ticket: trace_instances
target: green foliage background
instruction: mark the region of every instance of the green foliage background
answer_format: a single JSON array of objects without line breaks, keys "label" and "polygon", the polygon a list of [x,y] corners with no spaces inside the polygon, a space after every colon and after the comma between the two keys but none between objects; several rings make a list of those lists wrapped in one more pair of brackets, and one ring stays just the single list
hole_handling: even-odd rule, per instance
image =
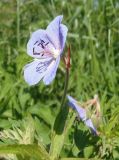
[{"label": "green foliage background", "polygon": [[[1,131],[0,136],[1,139],[0,144],[14,144],[18,143],[23,144],[42,143],[48,151],[52,136],[51,131],[54,121],[59,110],[61,99],[63,94],[64,82],[64,64],[61,62],[55,79],[51,85],[46,86],[41,82],[36,86],[30,87],[25,82],[23,76],[23,67],[33,59],[26,54],[26,45],[31,33],[39,28],[45,28],[55,16],[62,14],[64,15],[63,23],[67,25],[69,30],[67,40],[67,45],[71,44],[71,65],[69,85],[68,93],[80,101],[85,101],[93,97],[94,94],[98,94],[100,99],[102,114],[103,112],[103,124],[100,129],[102,133],[99,137],[93,136],[85,126],[83,123],[75,121],[67,136],[62,150],[61,157],[81,157],[88,158],[119,159],[119,89],[118,85],[119,81],[119,6],[119,0],[37,0],[1,0],[0,3],[0,127]],[[15,159],[16,157],[6,157],[6,159]],[[65,48],[64,54],[66,53],[67,47]]]}]

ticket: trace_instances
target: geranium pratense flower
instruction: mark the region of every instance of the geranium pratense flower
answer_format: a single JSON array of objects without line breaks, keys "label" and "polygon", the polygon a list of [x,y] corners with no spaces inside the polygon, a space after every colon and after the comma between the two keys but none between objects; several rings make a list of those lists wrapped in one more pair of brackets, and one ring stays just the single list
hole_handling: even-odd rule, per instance
[{"label": "geranium pratense flower", "polygon": [[33,62],[28,64],[24,67],[24,77],[26,82],[30,85],[34,85],[38,83],[39,81],[43,79],[44,84],[48,85],[49,84],[51,83],[54,78],[55,78],[57,69],[60,61],[60,58],[64,48],[67,34],[68,29],[67,28],[64,24],[61,24],[61,23],[63,16],[57,16],[48,26],[46,29],[47,30],[40,29],[34,32],[28,42],[27,47],[27,53],[34,58],[35,58]]},{"label": "geranium pratense flower", "polygon": [[67,97],[69,101],[69,105],[73,108],[78,112],[80,118],[86,125],[87,126],[96,134],[97,134],[97,131],[93,124],[92,120],[91,119],[87,117],[86,109],[80,106],[76,100],[72,97],[68,95]]}]

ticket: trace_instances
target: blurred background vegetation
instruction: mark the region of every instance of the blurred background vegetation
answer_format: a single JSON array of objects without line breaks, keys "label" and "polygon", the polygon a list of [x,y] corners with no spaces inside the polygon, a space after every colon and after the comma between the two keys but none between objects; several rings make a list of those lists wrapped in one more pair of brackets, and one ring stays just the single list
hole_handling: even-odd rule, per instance
[{"label": "blurred background vegetation", "polygon": [[[90,158],[92,157],[106,159],[119,159],[119,89],[118,85],[119,81],[119,6],[119,0],[37,0],[0,0],[0,131],[0,144],[31,143],[42,143],[48,150],[51,140],[51,129],[59,109],[64,86],[64,67],[62,62],[61,62],[55,79],[51,85],[46,86],[41,82],[36,86],[30,87],[25,82],[23,76],[23,66],[33,59],[26,54],[26,46],[31,33],[40,28],[46,28],[51,20],[58,15],[63,14],[64,16],[63,23],[67,25],[69,30],[67,40],[67,45],[71,44],[71,65],[69,86],[68,93],[80,101],[85,101],[93,97],[94,94],[98,94],[100,99],[102,114],[103,112],[103,124],[101,128],[102,134],[98,137],[93,136],[83,124],[75,122],[70,130],[65,142],[61,155],[63,157],[81,157]],[[15,157],[10,156],[5,158],[15,160]],[[65,54],[67,50],[66,46],[64,53]]]}]

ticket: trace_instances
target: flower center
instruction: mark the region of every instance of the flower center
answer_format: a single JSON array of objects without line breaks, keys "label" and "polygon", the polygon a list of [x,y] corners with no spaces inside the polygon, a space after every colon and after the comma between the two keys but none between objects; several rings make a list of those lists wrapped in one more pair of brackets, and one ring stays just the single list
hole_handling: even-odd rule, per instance
[{"label": "flower center", "polygon": [[56,58],[59,56],[60,52],[60,50],[58,49],[53,49],[52,52],[53,57]]}]

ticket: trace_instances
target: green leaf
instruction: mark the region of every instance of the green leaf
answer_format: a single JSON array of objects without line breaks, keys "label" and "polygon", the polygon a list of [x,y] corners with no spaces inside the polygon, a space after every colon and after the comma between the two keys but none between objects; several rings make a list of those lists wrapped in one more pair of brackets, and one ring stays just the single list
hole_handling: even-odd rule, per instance
[{"label": "green leaf", "polygon": [[[54,128],[55,126],[54,131],[55,131],[54,136],[52,140],[50,151],[51,159],[53,160],[59,157],[61,151],[63,147],[65,138],[74,121],[75,117],[75,114],[72,115],[72,117],[70,117],[70,113],[67,118],[67,114],[69,113],[66,109],[65,107],[59,114],[55,122]],[[62,122],[62,126],[61,124]]]},{"label": "green leaf", "polygon": [[38,105],[33,107],[29,108],[29,112],[38,116],[44,120],[48,125],[52,125],[53,120],[54,122],[54,117],[52,112],[50,108],[49,107],[45,107],[43,104],[39,104],[39,107]]},{"label": "green leaf", "polygon": [[72,152],[75,157],[77,157],[77,156],[79,152],[79,149],[75,144],[72,149]]},{"label": "green leaf", "polygon": [[45,149],[41,146],[35,145],[0,145],[0,154],[14,154],[19,155],[17,154],[24,156],[22,155],[32,157],[37,159],[38,160],[49,160],[49,156]]},{"label": "green leaf", "polygon": [[94,148],[93,146],[89,146],[90,147],[86,147],[84,150],[84,155],[87,159],[88,158],[92,155]]},{"label": "green leaf", "polygon": [[[87,158],[61,158],[61,160],[90,160]],[[101,159],[94,158],[89,159],[92,160],[99,160]]]},{"label": "green leaf", "polygon": [[36,117],[35,118],[35,123],[34,121],[36,130],[38,142],[43,143],[45,145],[51,144],[50,143],[50,135],[49,137],[50,133],[50,129],[45,123],[41,121]]}]

